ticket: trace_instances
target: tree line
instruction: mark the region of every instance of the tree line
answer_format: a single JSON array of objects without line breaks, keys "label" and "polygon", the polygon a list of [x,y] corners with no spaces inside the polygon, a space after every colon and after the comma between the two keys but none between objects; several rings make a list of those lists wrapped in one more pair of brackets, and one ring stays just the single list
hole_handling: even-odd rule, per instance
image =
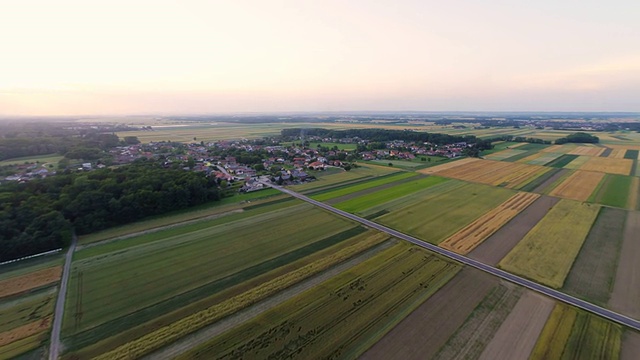
[{"label": "tree line", "polygon": [[202,173],[190,172],[179,169],[164,168],[160,162],[145,159],[141,159],[129,165],[111,169],[104,169],[87,172],[64,174],[20,184],[16,183],[0,185],[0,248],[0,261],[10,260],[62,247],[68,244],[72,227],[79,234],[85,234],[113,226],[125,224],[147,217],[185,208],[220,199],[221,195],[214,179],[207,177]]}]

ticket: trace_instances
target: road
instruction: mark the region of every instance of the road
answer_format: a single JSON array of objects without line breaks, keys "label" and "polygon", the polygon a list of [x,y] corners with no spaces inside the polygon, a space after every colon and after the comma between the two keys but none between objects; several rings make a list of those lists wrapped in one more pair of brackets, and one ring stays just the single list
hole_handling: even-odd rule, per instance
[{"label": "road", "polygon": [[54,319],[51,333],[51,337],[49,355],[49,360],[57,360],[60,350],[60,336],[63,317],[65,300],[69,278],[70,277],[72,257],[77,244],[77,237],[74,230],[72,237],[71,244],[65,256],[65,260],[62,277],[59,290],[54,313]]},{"label": "road", "polygon": [[314,200],[291,190],[269,183],[263,182],[264,186],[269,186],[280,191],[334,213],[360,223],[368,227],[381,231],[419,246],[461,263],[491,274],[503,279],[522,286],[565,303],[582,309],[600,316],[622,325],[638,330],[640,330],[640,321],[590,303],[537,283],[502,270],[450,251],[379,224],[333,207],[324,203]]}]

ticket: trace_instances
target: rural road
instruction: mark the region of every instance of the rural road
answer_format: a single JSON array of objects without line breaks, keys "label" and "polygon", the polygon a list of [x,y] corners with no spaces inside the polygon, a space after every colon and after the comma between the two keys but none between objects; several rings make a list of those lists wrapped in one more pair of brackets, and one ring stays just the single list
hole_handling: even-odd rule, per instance
[{"label": "rural road", "polygon": [[65,257],[65,260],[62,277],[55,307],[53,324],[51,334],[49,357],[50,360],[57,360],[60,349],[60,335],[64,310],[65,298],[67,290],[67,287],[70,275],[72,258],[77,242],[77,237],[74,230],[72,234],[72,241]]},{"label": "rural road", "polygon": [[265,185],[339,215],[360,223],[371,228],[381,231],[419,246],[464,264],[475,268],[516,284],[517,284],[560,301],[598,315],[617,323],[640,331],[640,321],[631,318],[566,294],[556,290],[499,269],[439,247],[374,222],[333,207],[324,203],[314,200],[296,192],[270,183],[262,182]]}]

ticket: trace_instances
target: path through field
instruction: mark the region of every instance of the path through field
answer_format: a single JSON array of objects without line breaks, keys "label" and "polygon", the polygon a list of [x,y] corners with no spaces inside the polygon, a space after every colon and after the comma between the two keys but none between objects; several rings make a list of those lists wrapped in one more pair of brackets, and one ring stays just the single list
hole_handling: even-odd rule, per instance
[{"label": "path through field", "polygon": [[77,242],[77,237],[74,230],[72,237],[71,244],[65,256],[65,261],[57,299],[53,317],[54,318],[51,333],[51,337],[49,355],[49,360],[57,360],[60,349],[60,335],[63,317],[66,292],[71,270],[70,270],[72,258]]}]

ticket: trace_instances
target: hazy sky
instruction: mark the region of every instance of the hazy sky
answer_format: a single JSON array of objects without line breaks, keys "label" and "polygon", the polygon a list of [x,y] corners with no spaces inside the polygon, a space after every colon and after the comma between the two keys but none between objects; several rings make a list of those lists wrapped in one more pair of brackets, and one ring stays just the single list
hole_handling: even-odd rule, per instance
[{"label": "hazy sky", "polygon": [[245,111],[431,110],[640,111],[640,0],[529,0],[303,1],[182,0],[178,1],[2,0],[0,6],[0,115],[130,114],[147,113],[195,113]]}]

